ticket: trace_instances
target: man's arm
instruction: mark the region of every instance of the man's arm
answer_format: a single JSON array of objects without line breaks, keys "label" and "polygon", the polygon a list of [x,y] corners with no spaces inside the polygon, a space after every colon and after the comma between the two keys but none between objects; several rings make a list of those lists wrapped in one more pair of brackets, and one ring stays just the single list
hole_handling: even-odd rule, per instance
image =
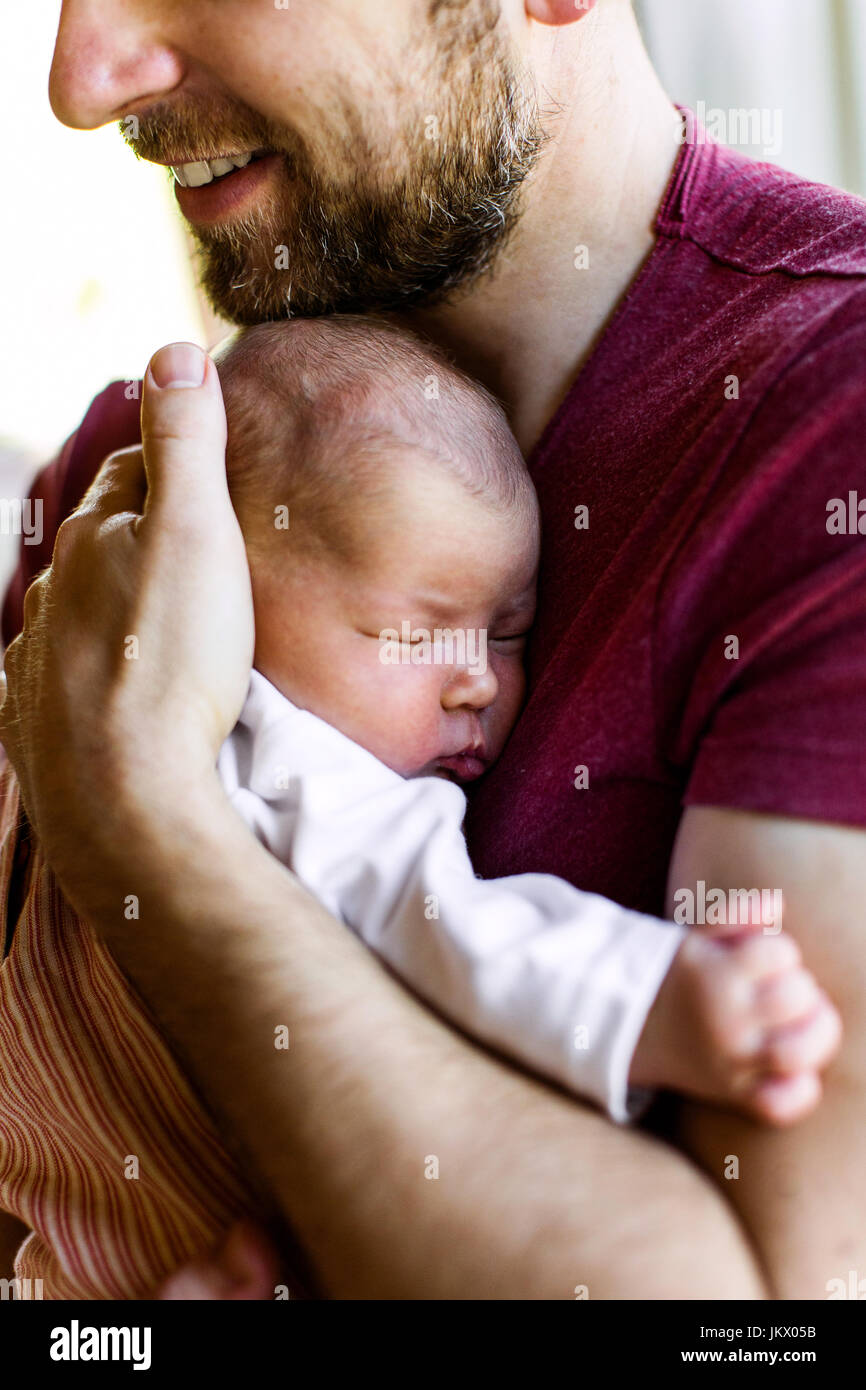
[{"label": "man's arm", "polygon": [[[569,1299],[584,1285],[592,1298],[761,1298],[763,1289],[751,1254],[723,1201],[684,1158],[646,1136],[621,1129],[478,1050],[433,1017],[249,835],[216,788],[175,817],[163,815],[160,831],[120,806],[126,848],[112,852],[106,839],[92,888],[78,882],[108,943],[155,1010],[208,1098],[265,1179],[308,1253],[324,1293],[336,1298]],[[121,904],[130,889],[139,895],[140,918],[131,934]],[[129,841],[136,845],[134,878],[130,878]],[[288,1029],[288,1048],[275,1045],[282,1028]]]},{"label": "man's arm", "polygon": [[675,892],[703,881],[708,889],[780,888],[784,893],[784,927],[800,944],[805,962],[839,1009],[845,1026],[841,1052],[824,1077],[824,1102],[806,1122],[788,1131],[770,1131],[732,1114],[693,1103],[683,1104],[679,1134],[684,1144],[737,1207],[762,1256],[776,1295],[782,1298],[826,1298],[830,1279],[846,1279],[853,1268],[866,1277],[866,996],[866,832],[838,826],[707,807],[691,807],[684,814],[669,873],[667,902],[672,913]]}]

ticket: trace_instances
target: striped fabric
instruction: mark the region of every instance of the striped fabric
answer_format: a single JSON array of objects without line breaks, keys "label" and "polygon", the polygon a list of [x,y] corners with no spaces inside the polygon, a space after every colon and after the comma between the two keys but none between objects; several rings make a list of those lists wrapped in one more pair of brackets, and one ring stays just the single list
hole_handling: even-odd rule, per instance
[{"label": "striped fabric", "polygon": [[66,903],[21,813],[17,781],[4,759],[0,771],[0,940],[13,931],[11,945],[0,966],[0,1207],[17,1216],[32,1232],[17,1254],[15,1272],[20,1279],[42,1279],[44,1299],[136,1299],[152,1297],[159,1283],[180,1265],[209,1251],[235,1219],[254,1214],[240,1175],[142,1003],[94,932]]}]

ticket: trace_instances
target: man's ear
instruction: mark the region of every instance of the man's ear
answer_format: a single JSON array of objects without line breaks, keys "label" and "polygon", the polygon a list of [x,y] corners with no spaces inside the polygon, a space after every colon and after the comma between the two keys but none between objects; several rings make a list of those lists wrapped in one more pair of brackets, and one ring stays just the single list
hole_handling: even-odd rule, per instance
[{"label": "man's ear", "polygon": [[539,23],[551,26],[561,26],[572,23],[584,17],[595,7],[599,0],[525,0],[525,8],[527,16]]}]

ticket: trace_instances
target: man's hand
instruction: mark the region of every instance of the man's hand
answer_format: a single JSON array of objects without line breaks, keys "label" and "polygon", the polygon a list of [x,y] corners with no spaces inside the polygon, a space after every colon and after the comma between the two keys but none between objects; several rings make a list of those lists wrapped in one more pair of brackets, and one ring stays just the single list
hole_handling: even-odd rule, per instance
[{"label": "man's hand", "polygon": [[236,721],[248,684],[254,637],[250,582],[242,536],[230,503],[224,468],[226,421],[214,362],[190,344],[165,347],[153,357],[145,377],[142,410],[143,447],[109,457],[80,506],[58,531],[52,564],[31,586],[24,600],[24,628],[6,653],[7,693],[0,715],[0,734],[21,782],[25,805],[55,870],[74,902],[79,878],[88,871],[76,851],[82,837],[110,859],[112,814],[120,804],[145,818],[178,798],[192,799],[197,786],[213,782],[216,753]]}]

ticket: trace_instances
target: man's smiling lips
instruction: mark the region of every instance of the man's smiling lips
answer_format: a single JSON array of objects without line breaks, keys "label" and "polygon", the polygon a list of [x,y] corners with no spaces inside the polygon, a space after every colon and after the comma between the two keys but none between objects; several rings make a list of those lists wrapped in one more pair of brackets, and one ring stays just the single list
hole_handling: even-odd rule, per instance
[{"label": "man's smiling lips", "polygon": [[190,187],[194,188],[207,185],[217,178],[222,178],[249,164],[253,157],[252,152],[248,151],[240,154],[231,154],[211,159],[203,159],[170,164],[172,171],[181,187]]},{"label": "man's smiling lips", "polygon": [[262,189],[277,168],[282,156],[272,150],[256,150],[195,158],[176,156],[158,162],[172,169],[175,177],[175,191],[179,207],[185,218],[192,224],[213,225],[232,215],[241,214]]}]

